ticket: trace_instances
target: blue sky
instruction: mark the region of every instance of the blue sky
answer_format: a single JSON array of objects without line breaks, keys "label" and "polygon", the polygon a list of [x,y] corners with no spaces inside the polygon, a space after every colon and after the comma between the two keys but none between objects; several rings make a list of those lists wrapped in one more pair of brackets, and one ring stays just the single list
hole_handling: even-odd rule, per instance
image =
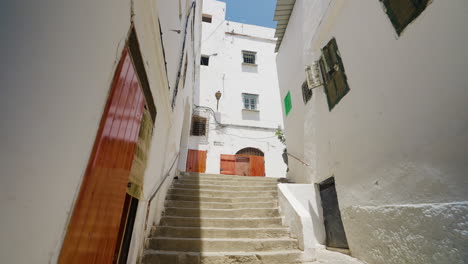
[{"label": "blue sky", "polygon": [[273,20],[274,12],[276,5],[276,0],[218,0],[226,3],[226,20],[243,23],[257,25],[266,27],[275,28],[277,22]]}]

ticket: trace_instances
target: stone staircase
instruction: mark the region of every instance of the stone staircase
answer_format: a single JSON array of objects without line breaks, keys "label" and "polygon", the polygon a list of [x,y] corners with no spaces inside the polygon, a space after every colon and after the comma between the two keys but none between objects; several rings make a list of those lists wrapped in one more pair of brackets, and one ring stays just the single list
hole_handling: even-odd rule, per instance
[{"label": "stone staircase", "polygon": [[175,180],[166,198],[165,211],[159,226],[153,228],[143,260],[143,264],[190,264],[209,263],[278,264],[307,263],[315,260],[311,256],[298,249],[297,240],[290,237],[287,227],[282,226],[282,219],[278,211],[277,192],[277,180],[272,178],[218,175],[212,174],[182,173],[178,180]]}]

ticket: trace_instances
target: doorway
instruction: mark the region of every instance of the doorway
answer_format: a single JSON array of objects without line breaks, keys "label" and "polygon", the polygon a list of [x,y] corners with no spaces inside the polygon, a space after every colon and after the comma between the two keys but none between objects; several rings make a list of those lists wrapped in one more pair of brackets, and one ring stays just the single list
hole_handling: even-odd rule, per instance
[{"label": "doorway", "polygon": [[320,194],[323,211],[324,222],[326,234],[326,246],[335,248],[348,249],[348,245],[346,236],[344,228],[341,217],[335,185],[334,177],[332,177],[319,184]]},{"label": "doorway", "polygon": [[204,151],[189,149],[188,152],[186,167],[186,172],[193,172],[204,173],[206,169],[206,165],[207,151]]},{"label": "doorway", "polygon": [[[128,253],[139,196],[143,183],[142,177],[147,161],[141,161],[137,167],[135,161],[145,156],[149,146],[156,114],[156,110],[144,69],[134,29],[132,27],[128,40],[116,69],[110,91],[81,186],[66,232],[59,258],[58,263],[116,263],[119,256],[122,261]],[[146,146],[145,151],[141,151],[141,144]],[[142,139],[142,131],[147,132]]]},{"label": "doorway", "polygon": [[251,176],[265,176],[265,169],[264,154],[261,150],[254,148],[249,147],[239,150],[235,155],[221,154],[220,159],[220,174],[230,175]]}]

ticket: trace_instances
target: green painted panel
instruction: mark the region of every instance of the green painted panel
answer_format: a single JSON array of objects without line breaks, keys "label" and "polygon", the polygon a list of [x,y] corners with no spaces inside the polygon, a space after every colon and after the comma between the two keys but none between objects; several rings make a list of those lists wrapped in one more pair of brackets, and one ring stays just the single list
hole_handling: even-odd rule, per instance
[{"label": "green painted panel", "polygon": [[286,116],[288,116],[289,113],[292,107],[292,104],[290,92],[288,90],[288,92],[284,99],[284,103]]}]

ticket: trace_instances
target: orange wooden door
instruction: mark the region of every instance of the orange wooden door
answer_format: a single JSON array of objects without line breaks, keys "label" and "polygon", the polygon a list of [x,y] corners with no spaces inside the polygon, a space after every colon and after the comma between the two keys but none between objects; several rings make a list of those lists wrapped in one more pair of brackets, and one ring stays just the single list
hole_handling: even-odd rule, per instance
[{"label": "orange wooden door", "polygon": [[265,170],[264,157],[262,156],[250,156],[250,176],[265,176]]},{"label": "orange wooden door", "polygon": [[230,175],[235,175],[235,169],[236,157],[235,155],[231,155],[221,154],[220,161],[220,172],[221,174]]},{"label": "orange wooden door", "polygon": [[59,263],[112,263],[114,259],[114,254],[118,238],[121,217],[123,212],[128,180],[139,132],[145,101],[132,61],[126,47],[124,51],[115,74],[111,90],[95,141],[94,146],[66,234],[59,259]]},{"label": "orange wooden door", "polygon": [[206,170],[206,163],[207,151],[194,150],[190,149],[189,148],[188,153],[186,167],[186,171],[189,172],[195,172],[204,173]]}]

